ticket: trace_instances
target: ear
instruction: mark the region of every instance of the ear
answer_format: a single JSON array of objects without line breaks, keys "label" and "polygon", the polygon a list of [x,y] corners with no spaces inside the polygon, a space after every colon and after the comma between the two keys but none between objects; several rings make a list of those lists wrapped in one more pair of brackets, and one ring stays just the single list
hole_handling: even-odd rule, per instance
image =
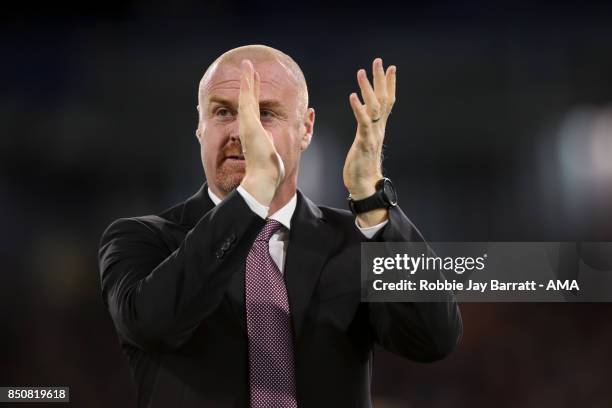
[{"label": "ear", "polygon": [[196,108],[198,112],[198,120],[197,127],[195,131],[195,135],[199,142],[201,142],[201,132],[200,125],[201,121],[200,114],[200,106],[198,105],[197,104]]},{"label": "ear", "polygon": [[304,129],[304,133],[301,140],[300,145],[300,150],[303,151],[307,149],[311,141],[312,135],[313,137],[315,118],[315,112],[313,108],[308,108],[304,116],[304,123],[303,121]]}]

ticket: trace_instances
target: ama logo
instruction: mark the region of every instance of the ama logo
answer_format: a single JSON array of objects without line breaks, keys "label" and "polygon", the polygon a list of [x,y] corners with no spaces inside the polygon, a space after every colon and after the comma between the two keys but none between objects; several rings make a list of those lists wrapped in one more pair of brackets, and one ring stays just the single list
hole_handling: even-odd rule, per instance
[{"label": "ama logo", "polygon": [[549,280],[549,281],[546,287],[546,291],[553,290],[557,291],[562,290],[570,291],[568,290],[580,290],[579,286],[576,280]]}]

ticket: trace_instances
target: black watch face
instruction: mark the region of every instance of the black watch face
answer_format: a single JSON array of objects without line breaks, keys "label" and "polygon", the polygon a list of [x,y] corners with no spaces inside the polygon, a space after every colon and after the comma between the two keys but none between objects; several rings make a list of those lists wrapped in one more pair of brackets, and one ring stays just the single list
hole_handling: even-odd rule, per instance
[{"label": "black watch face", "polygon": [[389,179],[385,179],[384,183],[383,184],[383,194],[388,203],[392,206],[395,206],[397,203],[397,194],[393,185]]}]

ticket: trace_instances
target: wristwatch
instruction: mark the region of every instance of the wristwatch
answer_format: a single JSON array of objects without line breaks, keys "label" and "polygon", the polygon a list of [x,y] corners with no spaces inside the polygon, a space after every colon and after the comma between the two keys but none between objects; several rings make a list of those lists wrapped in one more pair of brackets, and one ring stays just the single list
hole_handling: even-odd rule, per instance
[{"label": "wristwatch", "polygon": [[359,200],[353,200],[351,196],[348,197],[349,207],[352,213],[356,215],[359,214],[376,209],[385,208],[389,208],[397,205],[397,193],[394,186],[389,178],[381,178],[376,184],[376,191],[372,196]]}]

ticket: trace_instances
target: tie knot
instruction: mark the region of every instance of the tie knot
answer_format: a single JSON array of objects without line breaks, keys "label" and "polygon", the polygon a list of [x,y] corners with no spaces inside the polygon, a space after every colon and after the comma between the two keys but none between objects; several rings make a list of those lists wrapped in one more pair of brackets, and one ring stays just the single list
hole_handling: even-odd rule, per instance
[{"label": "tie knot", "polygon": [[269,241],[272,235],[280,229],[283,225],[278,221],[273,219],[267,218],[264,226],[258,235],[255,241]]}]

